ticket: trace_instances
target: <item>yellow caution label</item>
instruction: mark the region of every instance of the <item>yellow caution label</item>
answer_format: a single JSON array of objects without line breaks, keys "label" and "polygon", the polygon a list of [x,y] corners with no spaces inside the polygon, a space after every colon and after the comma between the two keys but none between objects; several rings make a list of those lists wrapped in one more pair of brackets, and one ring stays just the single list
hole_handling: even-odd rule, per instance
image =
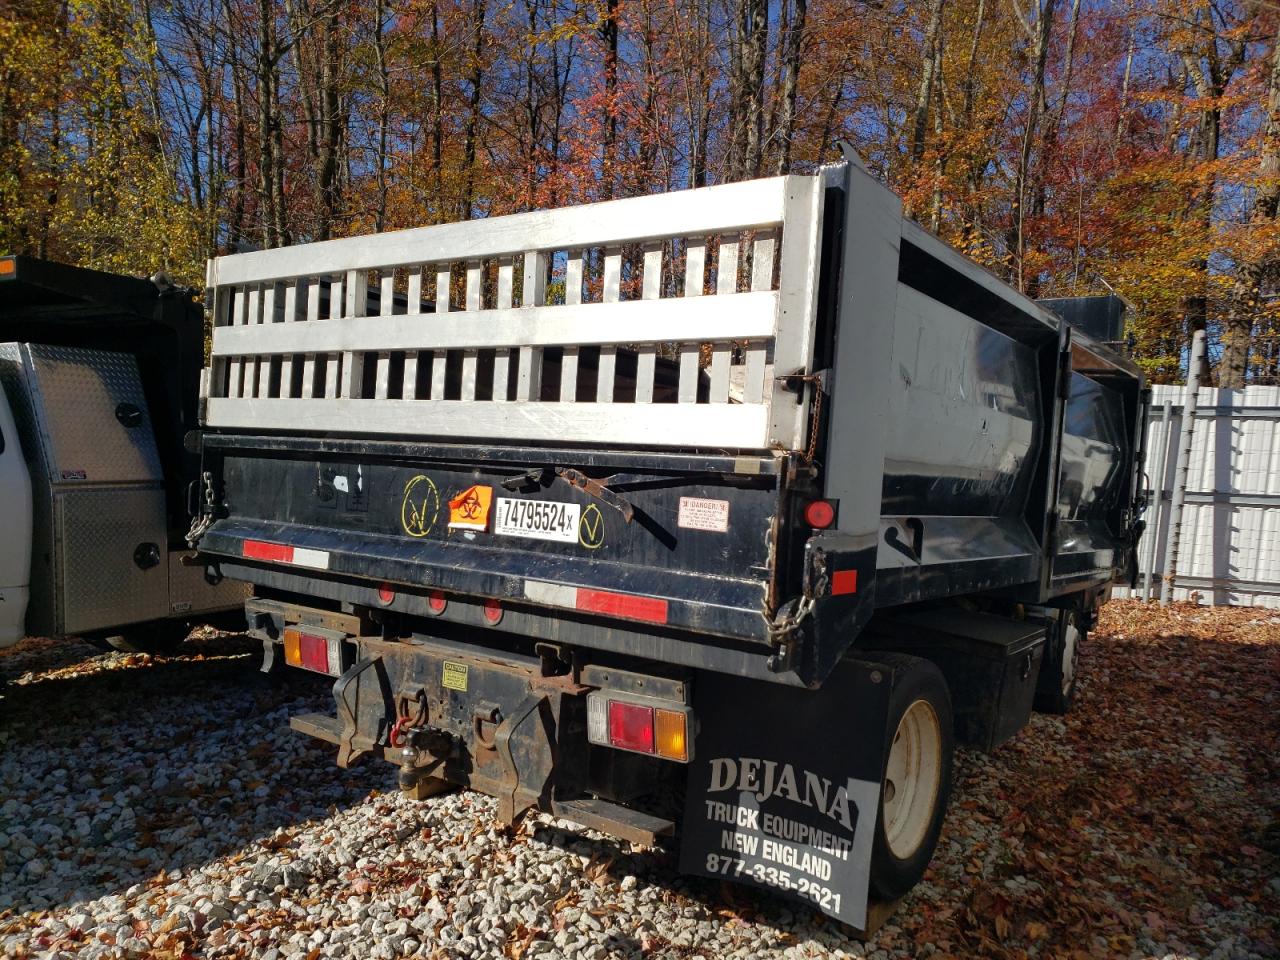
[{"label": "yellow caution label", "polygon": [[446,688],[464,692],[468,689],[468,669],[467,665],[444,660],[442,674],[442,686]]}]

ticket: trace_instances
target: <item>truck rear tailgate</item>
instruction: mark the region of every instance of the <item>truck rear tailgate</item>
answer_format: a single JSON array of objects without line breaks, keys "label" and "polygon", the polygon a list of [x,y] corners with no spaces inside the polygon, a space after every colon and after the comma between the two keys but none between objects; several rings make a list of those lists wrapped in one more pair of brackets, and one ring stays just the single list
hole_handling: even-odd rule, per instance
[{"label": "truck rear tailgate", "polygon": [[767,640],[765,612],[773,597],[775,519],[781,510],[782,474],[774,457],[727,457],[384,442],[209,435],[205,437],[206,467],[212,466],[220,516],[200,540],[201,552],[253,568],[288,568],[294,573],[410,592],[435,590],[679,628],[746,640]]}]

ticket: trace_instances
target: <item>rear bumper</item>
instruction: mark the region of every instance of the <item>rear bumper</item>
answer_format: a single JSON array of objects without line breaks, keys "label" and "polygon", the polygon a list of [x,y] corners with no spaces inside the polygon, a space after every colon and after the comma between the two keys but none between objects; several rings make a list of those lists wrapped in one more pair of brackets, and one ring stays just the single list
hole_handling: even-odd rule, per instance
[{"label": "rear bumper", "polygon": [[[601,561],[592,558],[531,556],[520,552],[444,542],[406,541],[402,538],[365,535],[355,538],[338,532],[295,524],[222,520],[212,526],[199,543],[206,559],[219,559],[236,566],[236,577],[261,583],[248,569],[272,569],[298,578],[340,580],[373,592],[384,583],[406,598],[438,590],[454,594],[497,598],[532,607],[569,609],[740,640],[766,642],[766,588],[764,583],[727,577],[665,571]],[[565,590],[580,588],[660,601],[660,615],[656,604],[586,606],[572,602]],[[269,555],[255,544],[285,545],[291,557]]]},{"label": "rear bumper", "polygon": [[[587,741],[586,694],[596,689],[577,669],[547,676],[545,661],[438,639],[386,640],[354,637],[355,662],[334,684],[336,715],[307,714],[290,719],[292,728],[338,746],[338,763],[344,767],[370,755],[398,765],[401,788],[411,792],[426,778],[443,780],[497,797],[499,818],[510,824],[531,809],[548,813],[637,842],[650,844],[674,831],[674,821],[612,802],[647,790],[662,773],[683,780],[685,765],[591,746]],[[680,682],[654,677],[649,684],[687,691]]]}]

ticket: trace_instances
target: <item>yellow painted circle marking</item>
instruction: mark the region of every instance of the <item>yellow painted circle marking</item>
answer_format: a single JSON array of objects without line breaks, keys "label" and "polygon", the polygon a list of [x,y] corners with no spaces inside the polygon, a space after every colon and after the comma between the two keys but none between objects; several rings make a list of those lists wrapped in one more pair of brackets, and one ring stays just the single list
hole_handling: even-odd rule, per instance
[{"label": "yellow painted circle marking", "polygon": [[578,527],[578,535],[579,543],[586,548],[592,550],[597,549],[604,544],[605,528],[602,513],[595,504],[589,504],[582,512]]},{"label": "yellow painted circle marking", "polygon": [[406,483],[402,503],[401,519],[403,529],[409,536],[417,538],[424,537],[431,532],[437,520],[440,506],[440,497],[437,487],[431,479],[424,475],[416,475]]}]

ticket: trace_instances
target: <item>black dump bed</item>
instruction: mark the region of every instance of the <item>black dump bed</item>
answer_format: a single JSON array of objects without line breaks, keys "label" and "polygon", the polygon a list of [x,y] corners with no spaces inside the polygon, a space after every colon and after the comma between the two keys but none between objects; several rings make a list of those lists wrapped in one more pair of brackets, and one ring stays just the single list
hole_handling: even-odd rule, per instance
[{"label": "black dump bed", "polygon": [[797,683],[820,683],[878,608],[984,593],[1036,603],[1107,584],[1127,569],[1137,528],[1135,496],[1145,398],[1137,368],[902,219],[900,202],[853,159],[817,173],[220,258],[209,265],[213,353],[203,401],[205,469],[212,479],[201,551],[226,574],[255,582],[260,592],[376,611],[381,606],[463,627],[475,627]]}]

